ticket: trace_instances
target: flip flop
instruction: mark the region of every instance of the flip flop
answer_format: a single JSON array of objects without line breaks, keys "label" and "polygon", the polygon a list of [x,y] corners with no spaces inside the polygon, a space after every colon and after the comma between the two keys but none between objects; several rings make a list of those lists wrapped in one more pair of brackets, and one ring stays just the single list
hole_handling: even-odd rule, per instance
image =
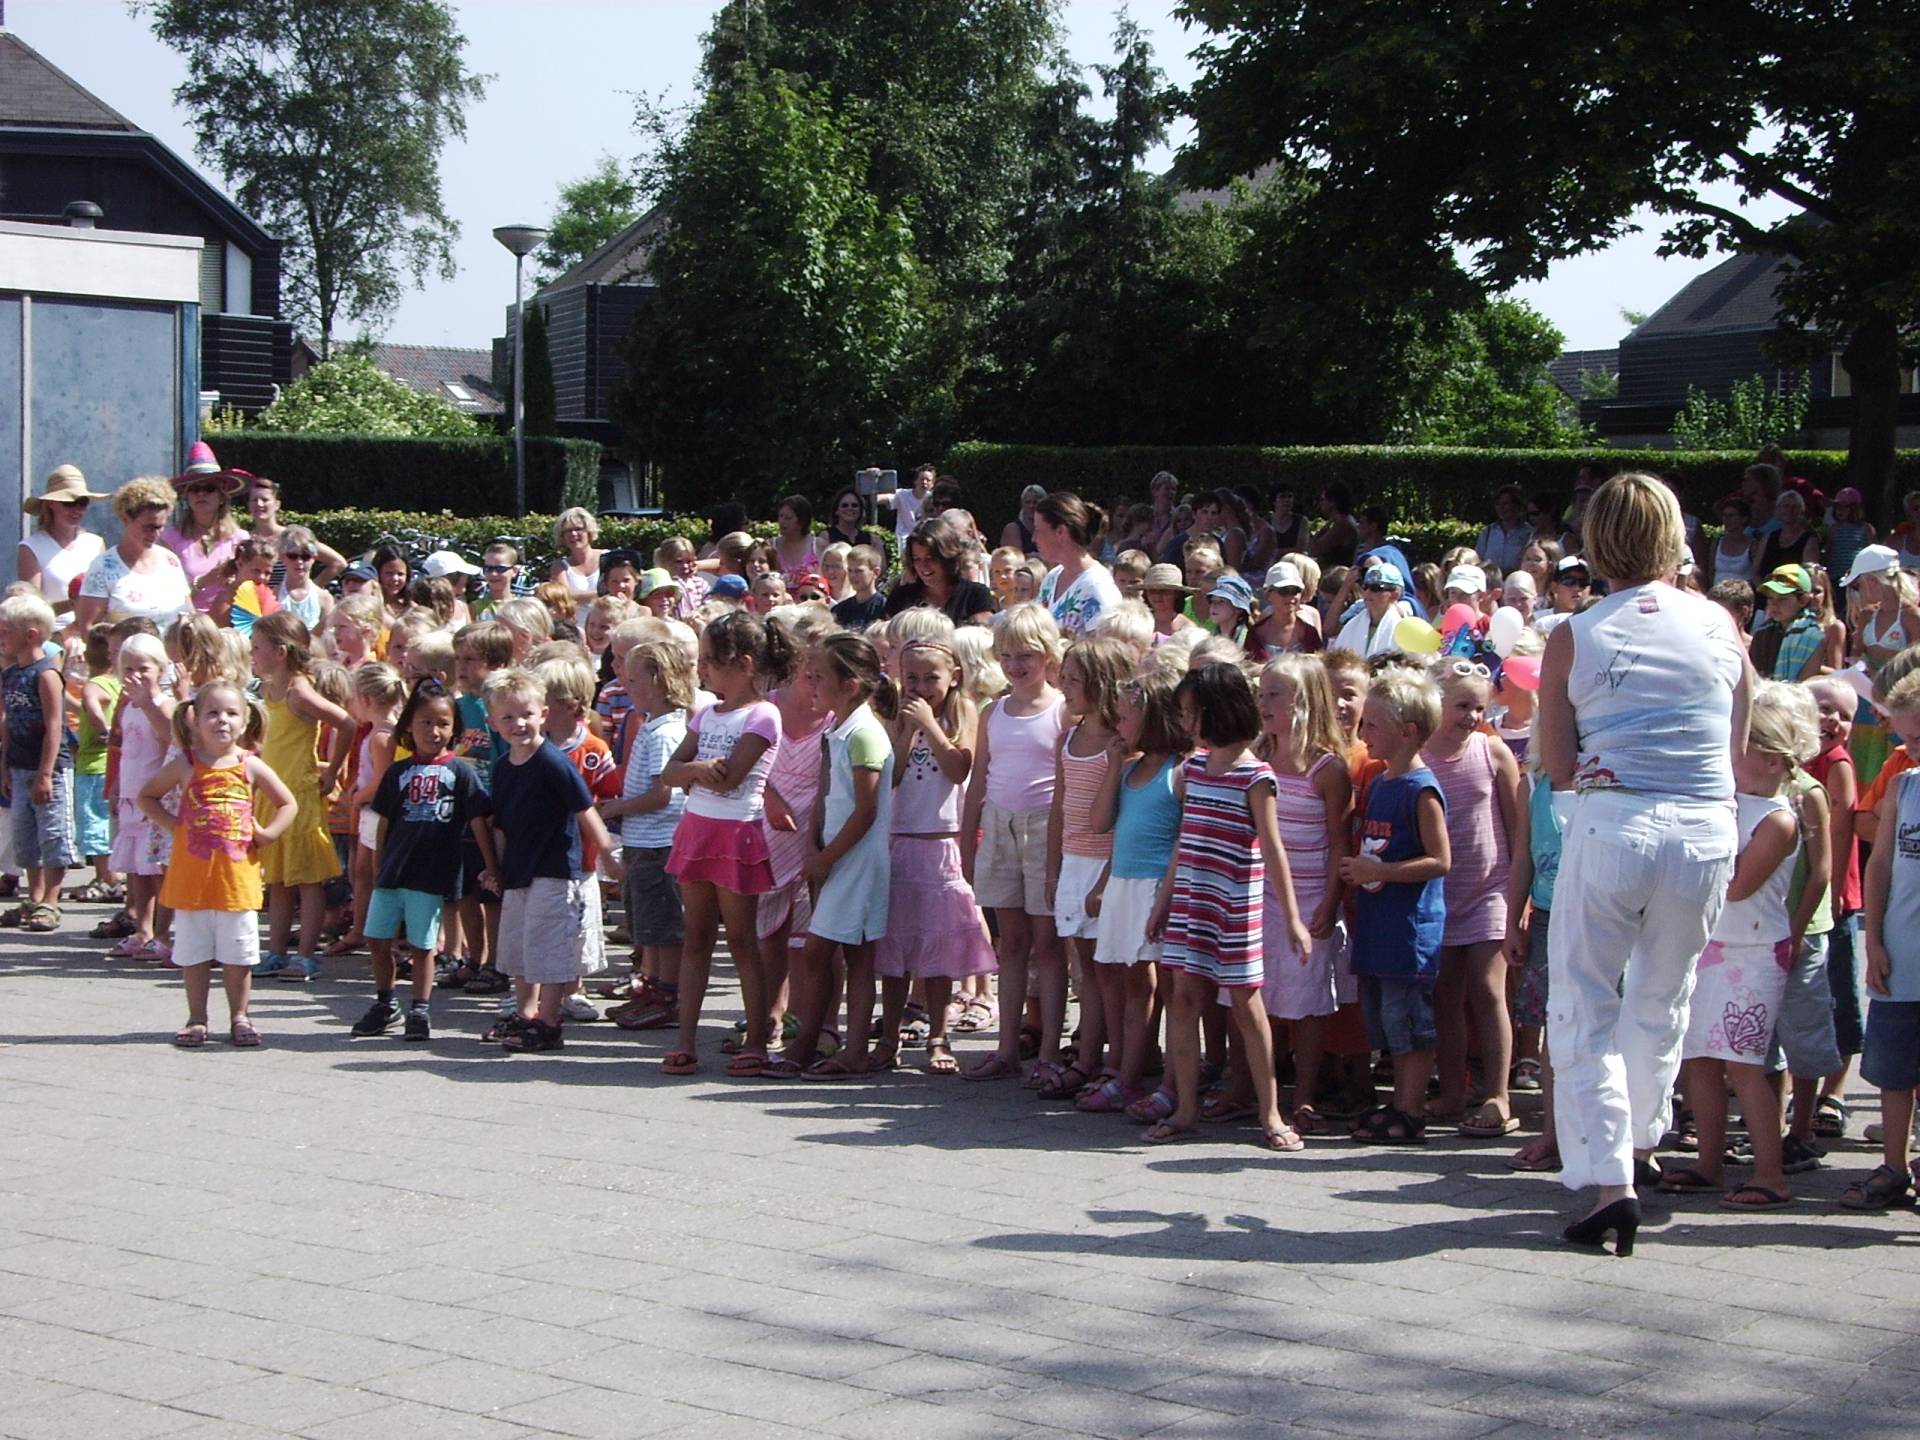
[{"label": "flip flop", "polygon": [[1219,1095],[1203,1103],[1199,1113],[1201,1119],[1209,1123],[1226,1123],[1254,1116],[1258,1113],[1256,1106],[1250,1102],[1241,1101],[1225,1095]]},{"label": "flip flop", "polygon": [[1329,1133],[1329,1127],[1326,1121],[1312,1105],[1295,1105],[1291,1124],[1293,1131],[1302,1136],[1316,1136]]},{"label": "flip flop", "polygon": [[238,1048],[254,1048],[261,1045],[261,1034],[247,1018],[239,1018],[232,1022],[230,1033],[231,1043]]},{"label": "flip flop", "polygon": [[816,1061],[802,1072],[801,1078],[810,1081],[832,1082],[861,1078],[863,1073],[853,1069],[847,1061],[837,1055]]},{"label": "flip flop", "polygon": [[1510,1157],[1507,1163],[1511,1170],[1527,1172],[1557,1172],[1563,1167],[1557,1148],[1548,1148],[1536,1153],[1535,1147],[1543,1143],[1537,1138]]},{"label": "flip flop", "polygon": [[1197,1126],[1178,1126],[1170,1120],[1162,1120],[1154,1124],[1141,1134],[1145,1143],[1156,1145],[1179,1143],[1202,1138],[1202,1133]]},{"label": "flip flop", "polygon": [[1017,1065],[1003,1059],[996,1052],[971,1068],[959,1072],[963,1080],[985,1082],[1015,1078],[1020,1073]]},{"label": "flip flop", "polygon": [[674,1051],[665,1056],[662,1063],[662,1073],[677,1076],[685,1076],[697,1073],[700,1067],[697,1056],[691,1051]]},{"label": "flip flop", "polygon": [[[1722,1196],[1720,1203],[1723,1207],[1736,1210],[1770,1210],[1784,1207],[1793,1204],[1793,1196],[1749,1182]],[[1743,1203],[1735,1197],[1748,1194],[1762,1196],[1761,1203]]]},{"label": "flip flop", "polygon": [[726,1063],[725,1072],[727,1076],[735,1078],[754,1078],[764,1073],[769,1062],[767,1055],[751,1053],[737,1053]]},{"label": "flip flop", "polygon": [[1285,1153],[1293,1153],[1303,1151],[1307,1148],[1304,1140],[1292,1127],[1284,1126],[1277,1129],[1263,1129],[1262,1144],[1269,1150]]},{"label": "flip flop", "polygon": [[1496,1102],[1486,1101],[1469,1115],[1461,1119],[1457,1127],[1457,1133],[1467,1138],[1498,1138],[1518,1130],[1520,1122],[1510,1111],[1504,1114]]},{"label": "flip flop", "polygon": [[1723,1191],[1723,1181],[1704,1175],[1694,1167],[1678,1167],[1670,1169],[1663,1168],[1658,1187],[1661,1192],[1670,1194],[1719,1193]]},{"label": "flip flop", "polygon": [[208,1028],[205,1024],[193,1023],[183,1027],[173,1038],[173,1044],[180,1048],[200,1048],[208,1042]]},{"label": "flip flop", "polygon": [[795,1061],[783,1055],[769,1058],[764,1066],[759,1070],[757,1078],[770,1079],[787,1079],[800,1078],[804,1073],[802,1067]]}]

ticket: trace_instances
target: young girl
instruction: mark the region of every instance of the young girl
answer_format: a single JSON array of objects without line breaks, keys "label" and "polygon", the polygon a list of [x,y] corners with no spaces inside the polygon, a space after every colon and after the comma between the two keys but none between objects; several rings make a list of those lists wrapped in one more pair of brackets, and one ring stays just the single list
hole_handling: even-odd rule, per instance
[{"label": "young girl", "polygon": [[1147,1143],[1164,1144],[1198,1135],[1201,1012],[1219,988],[1229,992],[1233,1022],[1251,1069],[1265,1146],[1276,1151],[1301,1151],[1305,1144],[1280,1116],[1269,1027],[1259,1008],[1264,942],[1262,888],[1269,875],[1285,920],[1283,963],[1300,963],[1308,957],[1312,942],[1298,910],[1277,826],[1273,772],[1250,753],[1261,728],[1257,702],[1244,674],[1232,665],[1199,666],[1180,681],[1176,692],[1189,730],[1209,749],[1186,760],[1175,783],[1183,808],[1179,834],[1146,935],[1163,943],[1163,963],[1169,972],[1168,1047],[1178,1108],[1144,1133]]},{"label": "young girl", "polygon": [[94,879],[72,893],[71,898],[81,901],[109,901],[119,898],[111,870],[111,808],[107,793],[108,750],[113,711],[118,702],[120,684],[113,661],[118,645],[110,638],[110,627],[102,621],[89,628],[84,645],[86,678],[79,687],[75,753],[73,806],[76,853],[94,866]]},{"label": "young girl", "polygon": [[[1053,793],[1054,755],[1063,723],[1063,703],[1050,675],[1060,654],[1060,633],[1051,615],[1038,605],[1022,604],[1003,614],[995,629],[995,653],[1010,685],[1006,695],[986,708],[960,826],[963,872],[983,907],[993,909],[998,927],[1001,988],[1000,1040],[995,1053],[965,1072],[970,1080],[995,1080],[1017,1075],[1022,1057],[1023,1022],[1030,969],[1045,974],[1057,963],[1058,945],[1045,885],[1046,835]],[[1058,1058],[1058,1014],[1052,1031],[1031,1032],[1040,1064],[1051,1065]]]},{"label": "young girl", "polygon": [[1522,802],[1517,811],[1508,888],[1508,935],[1503,953],[1509,974],[1518,977],[1513,989],[1512,1011],[1517,1059],[1509,1082],[1512,1089],[1540,1089],[1543,1101],[1542,1133],[1509,1158],[1508,1165],[1515,1170],[1558,1170],[1560,1163],[1552,1088],[1552,1072],[1545,1045],[1549,983],[1548,953],[1553,897],[1561,850],[1561,823],[1553,803],[1554,793],[1535,746],[1527,746]]},{"label": "young girl", "polygon": [[[269,946],[260,970],[297,983],[314,979],[321,968],[316,954],[325,910],[324,883],[341,872],[327,829],[324,795],[333,788],[355,731],[349,714],[317,693],[308,677],[310,634],[294,615],[278,612],[261,618],[252,630],[251,654],[254,671],[261,681],[267,722],[262,758],[294,798],[299,813],[274,831],[277,840],[260,853],[261,874],[268,893]],[[325,767],[317,761],[318,730],[323,723],[333,732]],[[297,897],[302,951],[289,952]]]},{"label": "young girl", "polygon": [[[190,1014],[173,1042],[184,1049],[204,1046],[208,1033],[208,1000],[213,963],[220,964],[230,1012],[230,1039],[237,1048],[258,1046],[261,1038],[248,1013],[253,969],[259,960],[257,912],[262,902],[262,880],[256,852],[277,842],[299,816],[294,795],[263,759],[249,753],[261,740],[264,718],[259,708],[231,681],[213,680],[173,714],[173,735],[186,754],[161,766],[138,791],[139,810],[152,823],[177,836],[158,899],[175,913],[174,964],[182,970]],[[256,809],[262,795],[275,809],[263,824]],[[179,787],[178,813],[168,809],[162,798]]]},{"label": "young girl", "polygon": [[397,721],[408,694],[400,672],[382,662],[370,661],[351,671],[351,696],[347,708],[355,724],[351,763],[352,787],[348,799],[354,840],[348,864],[352,895],[351,928],[327,949],[328,957],[353,953],[364,941],[363,929],[375,877],[379,818],[370,805],[381,779],[393,759]]},{"label": "young girl", "polygon": [[[1099,929],[1098,902],[1089,902],[1107,873],[1112,853],[1112,835],[1093,824],[1094,804],[1113,766],[1111,748],[1117,735],[1120,690],[1137,662],[1129,647],[1111,637],[1091,636],[1075,641],[1061,664],[1061,689],[1066,712],[1081,717],[1057,746],[1047,837],[1048,886],[1057,935],[1064,941],[1067,962],[1043,973],[1040,986],[1042,1033],[1058,1033],[1065,1019],[1068,967],[1079,977],[1081,1001],[1079,1055],[1071,1064],[1037,1069],[1041,1099],[1073,1099],[1120,1068],[1120,1031],[1105,1024],[1102,990],[1091,972]],[[1113,1052],[1111,1067],[1104,1064],[1109,1043]]]},{"label": "young girl", "polygon": [[782,632],[743,612],[734,612],[710,622],[700,639],[700,676],[717,701],[693,714],[686,737],[662,772],[661,783],[686,791],[684,815],[675,834],[666,872],[680,880],[686,912],[686,941],[680,965],[678,1046],[662,1061],[665,1074],[688,1075],[698,1072],[697,1032],[719,923],[725,924],[749,1022],[746,1051],[765,1059],[768,1042],[756,927],[757,897],[772,889],[773,879],[762,825],[765,784],[781,741],[779,710],[762,697],[763,688],[784,679],[792,667],[793,653]]},{"label": "young girl", "polygon": [[[1507,934],[1507,900],[1513,827],[1518,808],[1519,768],[1505,745],[1483,732],[1490,692],[1487,668],[1469,661],[1443,658],[1438,663],[1443,719],[1422,753],[1444,796],[1452,860],[1445,882],[1445,925],[1434,1002],[1438,1041],[1439,1095],[1426,1107],[1429,1119],[1457,1121],[1460,1135],[1481,1138],[1500,1137],[1518,1128],[1507,1091],[1513,1040],[1501,953]],[[1469,1032],[1477,1042],[1485,1101],[1467,1113]]]},{"label": "young girl", "polygon": [[118,715],[120,741],[115,808],[116,827],[109,865],[126,876],[128,910],[135,928],[107,952],[116,958],[161,961],[171,958],[169,948],[156,937],[156,903],[171,850],[172,831],[150,819],[138,800],[146,784],[166,764],[173,741],[172,719],[175,703],[167,678],[169,667],[164,645],[153,635],[131,635],[122,645],[117,664],[122,687]]},{"label": "young girl", "polygon": [[1336,1010],[1335,966],[1346,945],[1342,886],[1337,879],[1339,861],[1345,856],[1352,823],[1352,787],[1346,763],[1346,745],[1337,722],[1333,689],[1318,659],[1286,654],[1269,661],[1260,675],[1258,698],[1263,733],[1257,752],[1274,772],[1276,817],[1297,904],[1314,944],[1302,965],[1281,952],[1284,910],[1270,877],[1264,897],[1263,1000],[1267,1015],[1290,1026],[1295,1077],[1292,1126],[1303,1135],[1323,1134],[1328,1126],[1315,1108],[1326,1021]]},{"label": "young girl", "polygon": [[371,594],[342,599],[327,615],[324,625],[327,647],[332,659],[351,670],[370,659],[377,658],[382,632],[380,603]]},{"label": "young girl", "polygon": [[301,620],[313,634],[321,632],[334,603],[332,595],[314,580],[313,573],[320,547],[311,530],[302,525],[288,525],[278,535],[278,553],[284,574],[277,593],[281,606]]},{"label": "young girl", "polygon": [[991,973],[997,963],[972,891],[963,875],[959,842],[961,791],[971,771],[978,718],[964,694],[964,673],[951,645],[935,637],[906,641],[897,657],[903,695],[890,735],[894,754],[889,929],[876,948],[875,964],[883,990],[882,1036],[897,1035],[913,979],[924,984],[928,1014],[927,1071],[953,1075],[958,1069],[947,1035],[954,982]]},{"label": "young girl", "polygon": [[1663,1171],[1659,1188],[1673,1194],[1722,1191],[1728,1087],[1738,1096],[1754,1156],[1751,1179],[1721,1196],[1723,1205],[1737,1209],[1773,1209],[1791,1202],[1783,1167],[1779,1100],[1767,1070],[1768,1054],[1796,948],[1787,898],[1800,831],[1782,793],[1795,766],[1818,750],[1817,723],[1794,701],[1795,686],[1766,680],[1754,686],[1747,749],[1735,762],[1740,845],[1726,904],[1699,963],[1682,1053],[1686,1091],[1699,1135],[1699,1154],[1693,1166]]},{"label": "young girl", "polygon": [[840,718],[826,736],[827,779],[815,808],[803,874],[818,887],[801,969],[797,1064],[813,1054],[834,987],[831,953],[839,945],[846,956],[847,1042],[836,1055],[806,1064],[804,1079],[835,1080],[895,1068],[899,1031],[884,1032],[871,1058],[868,1045],[874,995],[875,946],[888,929],[893,753],[886,726],[870,705],[876,703],[889,720],[895,714],[897,693],[871,645],[861,638],[843,632],[823,639],[811,650],[808,666],[819,701]]},{"label": "young girl", "polygon": [[1189,747],[1171,672],[1157,672],[1121,687],[1117,733],[1111,746],[1113,757],[1093,806],[1092,826],[1112,833],[1112,858],[1107,877],[1097,894],[1100,922],[1092,981],[1097,986],[1111,1044],[1118,1043],[1118,1070],[1076,1101],[1078,1108],[1089,1113],[1117,1113],[1145,1098],[1144,1078],[1154,1039],[1154,1005],[1160,945],[1146,938],[1161,879],[1172,863],[1180,821],[1180,799],[1174,781]]}]

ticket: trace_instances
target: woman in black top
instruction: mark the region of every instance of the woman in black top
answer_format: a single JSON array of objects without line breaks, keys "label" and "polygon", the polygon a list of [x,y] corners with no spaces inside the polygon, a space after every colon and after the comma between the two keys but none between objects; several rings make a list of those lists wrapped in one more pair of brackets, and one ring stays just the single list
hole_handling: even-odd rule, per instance
[{"label": "woman in black top", "polygon": [[923,604],[940,610],[958,625],[970,623],[986,624],[995,609],[992,595],[985,585],[959,578],[959,564],[967,542],[955,526],[937,517],[920,523],[909,536],[906,546],[905,568],[915,577],[896,584],[887,602],[886,613],[889,617]]},{"label": "woman in black top", "polygon": [[1031,484],[1022,490],[1019,516],[1004,527],[1000,540],[1001,547],[1020,549],[1025,555],[1038,554],[1033,529],[1033,521],[1037,504],[1046,498],[1047,492],[1042,486]]},{"label": "woman in black top", "polygon": [[867,545],[879,551],[884,558],[886,553],[882,539],[876,532],[863,526],[864,506],[858,490],[850,486],[842,489],[834,495],[826,516],[822,548],[837,541],[852,546]]}]

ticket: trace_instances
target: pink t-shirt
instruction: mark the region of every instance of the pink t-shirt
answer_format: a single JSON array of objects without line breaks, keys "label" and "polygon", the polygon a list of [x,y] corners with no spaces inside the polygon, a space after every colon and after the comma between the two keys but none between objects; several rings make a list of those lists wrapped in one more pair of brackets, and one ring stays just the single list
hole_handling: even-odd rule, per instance
[{"label": "pink t-shirt", "polygon": [[222,591],[218,571],[233,555],[237,545],[244,535],[236,534],[216,543],[210,551],[184,535],[177,525],[169,524],[161,533],[161,541],[179,557],[192,591],[194,609],[207,611]]},{"label": "pink t-shirt", "polygon": [[715,704],[696,709],[688,726],[689,732],[697,737],[696,760],[703,761],[728,756],[743,737],[757,734],[769,743],[750,771],[725,792],[695,785],[687,793],[685,815],[725,820],[761,821],[764,813],[764,789],[781,741],[781,724],[778,708],[762,699],[728,711]]},{"label": "pink t-shirt", "polygon": [[985,800],[1006,811],[1023,811],[1050,806],[1053,796],[1055,746],[1062,730],[1065,703],[1060,700],[1031,716],[1015,717],[1008,712],[1006,698],[993,706],[986,722],[988,741],[988,766]]}]

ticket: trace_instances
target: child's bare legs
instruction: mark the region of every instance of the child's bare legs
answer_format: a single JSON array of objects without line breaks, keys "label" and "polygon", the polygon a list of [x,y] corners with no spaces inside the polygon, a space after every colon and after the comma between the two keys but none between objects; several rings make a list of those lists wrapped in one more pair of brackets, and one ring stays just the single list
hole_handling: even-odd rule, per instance
[{"label": "child's bare legs", "polygon": [[518,977],[512,977],[512,990],[517,1015],[524,1021],[536,1018],[539,987]]},{"label": "child's bare legs", "polygon": [[153,937],[163,943],[170,939],[174,913],[172,909],[157,902],[161,882],[159,877],[152,877],[153,894],[156,898],[153,907]]},{"label": "child's bare legs", "polygon": [[325,917],[325,888],[322,883],[299,885],[298,894],[300,921],[301,955],[317,956]]},{"label": "child's bare legs", "polygon": [[1748,1188],[1759,1187],[1784,1195],[1788,1194],[1787,1181],[1782,1166],[1782,1130],[1778,1095],[1764,1066],[1727,1061],[1726,1074],[1740,1101],[1753,1153],[1753,1173]]},{"label": "child's bare legs", "polygon": [[1020,908],[997,907],[995,911],[998,931],[1000,1020],[998,1043],[994,1055],[973,1068],[980,1070],[993,1064],[1017,1069],[1020,1062],[1020,1026],[1026,1003],[1029,956],[1033,946],[1033,926],[1037,921]]},{"label": "child's bare legs", "polygon": [[1428,1081],[1433,1071],[1437,1053],[1435,1049],[1424,1049],[1391,1056],[1394,1081],[1394,1108],[1412,1119],[1412,1124],[1419,1125]]},{"label": "child's bare legs", "polygon": [[1296,1112],[1303,1107],[1315,1107],[1324,1045],[1326,1017],[1312,1016],[1291,1020],[1291,1044],[1295,1073],[1293,1107]]},{"label": "child's bare legs", "polygon": [[1251,1074],[1253,1091],[1263,1130],[1272,1133],[1286,1132],[1287,1128],[1279,1109],[1270,1020],[1264,1010],[1260,989],[1256,986],[1238,986],[1227,991],[1238,1044],[1236,1048],[1244,1055]]},{"label": "child's bare legs", "polygon": [[[904,1020],[906,1006],[915,987],[913,977],[903,976],[880,976],[881,1014],[878,1032],[880,1047],[890,1051],[897,1050],[899,1030]],[[929,1015],[929,1032],[931,1038],[933,1017]]]},{"label": "child's bare legs", "polygon": [[181,973],[188,1003],[188,1028],[197,1027],[204,1029],[208,1024],[208,1001],[210,989],[212,965],[210,961],[181,967]]},{"label": "child's bare legs", "polygon": [[[1069,974],[1078,979],[1080,1006],[1076,1068],[1091,1081],[1097,1079],[1102,1072],[1107,1032],[1103,995],[1093,959],[1094,940],[1076,937],[1063,942],[1068,964],[1061,967],[1063,982]],[[1052,1027],[1053,1032],[1058,1035],[1064,1017],[1067,994],[1063,983],[1060,1000],[1061,1012]],[[1043,998],[1043,1029],[1046,1005]]]},{"label": "child's bare legs", "polygon": [[544,983],[531,987],[535,994],[538,1021],[549,1027],[558,1028],[562,1022],[562,1005],[565,997],[572,989],[575,982],[565,983]]},{"label": "child's bare legs", "polygon": [[1915,1090],[1881,1090],[1880,1095],[1880,1108],[1883,1131],[1883,1162],[1898,1175],[1906,1173],[1908,1165],[1910,1130],[1913,1120],[1916,1097]]},{"label": "child's bare legs", "polygon": [[267,886],[269,925],[268,951],[274,954],[289,954],[297,900],[294,887],[281,884]]},{"label": "child's bare legs", "polygon": [[686,933],[681,955],[678,998],[679,1022],[677,1053],[697,1057],[696,1041],[701,1009],[707,988],[713,951],[717,938],[720,913],[717,887],[708,882],[682,881]]},{"label": "child's bare legs", "polygon": [[[182,967],[181,971],[189,1007],[188,1027],[208,1027],[208,1003],[211,985],[212,961]],[[228,1002],[231,1023],[236,1024],[249,1018],[252,970],[246,966],[228,965],[222,967],[223,986]]]},{"label": "child's bare legs", "polygon": [[1119,1073],[1120,1084],[1130,1093],[1144,1090],[1146,1070],[1154,1036],[1153,1019],[1155,1009],[1156,967],[1151,961],[1123,966],[1103,967],[1123,972],[1122,1000],[1119,1007],[1121,1039]]},{"label": "child's bare legs", "polygon": [[1040,1032],[1037,1059],[1041,1065],[1052,1065],[1058,1062],[1061,1035],[1066,1015],[1068,980],[1067,965],[1063,943],[1057,935],[1052,916],[1027,916],[1031,937],[1027,982],[1038,999]]},{"label": "child's bare legs", "polygon": [[1173,1081],[1177,1104],[1171,1117],[1148,1133],[1176,1133],[1193,1128],[1197,1122],[1199,1105],[1200,1031],[1203,1009],[1214,1009],[1215,987],[1209,980],[1171,967],[1167,1014],[1167,1070]]},{"label": "child's bare legs", "polygon": [[[954,994],[954,983],[950,977],[926,977],[921,983],[928,1020],[929,1033],[927,1042],[928,1068],[949,1072],[953,1069],[950,1043],[948,1037],[948,1005]],[[947,1057],[943,1062],[938,1058],[942,1052]]]},{"label": "child's bare legs", "polygon": [[1200,1010],[1200,1025],[1204,1046],[1204,1060],[1207,1071],[1224,1075],[1230,1063],[1226,1009],[1216,1004],[1205,1004]]},{"label": "child's bare legs", "polygon": [[250,966],[229,965],[222,967],[223,986],[227,998],[231,1024],[236,1024],[249,1019],[252,971]]},{"label": "child's bare legs", "polygon": [[155,911],[160,877],[135,874],[128,874],[126,909],[134,924],[134,938],[141,941],[153,940],[155,933]]},{"label": "child's bare legs", "polygon": [[819,1037],[827,1019],[835,986],[833,960],[834,942],[810,935],[791,972],[790,986],[797,1023],[794,1039],[786,1049],[786,1055],[802,1068],[811,1065],[817,1057]]},{"label": "child's bare legs", "polygon": [[1467,1097],[1469,1037],[1477,1039],[1489,1102],[1498,1104],[1502,1117],[1511,1114],[1507,1088],[1513,1042],[1510,1018],[1505,1001],[1505,968],[1498,940],[1473,944],[1443,948],[1434,1000],[1438,1047],[1440,1092],[1427,1109],[1429,1118],[1450,1119],[1465,1114]]},{"label": "child's bare legs", "polygon": [[1129,966],[1093,963],[1089,965],[1082,979],[1083,1009],[1088,991],[1097,991],[1104,1023],[1105,1041],[1104,1053],[1092,1053],[1084,1043],[1084,1025],[1082,1052],[1084,1062],[1093,1068],[1088,1072],[1095,1075],[1110,1067],[1117,1075],[1123,1067],[1126,1029],[1126,982]]},{"label": "child's bare legs", "polygon": [[[372,977],[378,994],[388,994],[396,988],[397,968],[394,956],[394,945],[392,939],[369,939],[367,943],[371,959]],[[431,970],[430,966],[415,965],[416,977],[421,969]]]},{"label": "child's bare legs", "polygon": [[1554,1088],[1553,1071],[1544,1034],[1542,1034],[1539,1052],[1543,1123],[1541,1135],[1527,1141],[1515,1155],[1514,1162],[1524,1166],[1540,1165],[1557,1159],[1558,1153],[1556,1123],[1554,1109]]},{"label": "child's bare legs", "polygon": [[[856,1073],[865,1073],[869,1067],[869,1041],[875,995],[874,945],[871,941],[843,947],[846,958],[847,1030],[842,1055],[848,1068]],[[879,1047],[889,1058],[898,1052],[897,1025],[894,1031]]]},{"label": "child's bare legs", "polygon": [[783,1033],[785,1015],[789,1007],[789,994],[791,959],[789,926],[782,926],[779,931],[758,941],[764,1031],[768,1053],[777,1046]]},{"label": "child's bare legs", "polygon": [[[772,1036],[778,1033],[777,1027],[769,1031],[769,1010],[763,958],[756,932],[758,896],[738,893],[715,885],[714,892],[720,917],[724,924],[741,991],[743,1007],[748,1026],[742,1053],[763,1057],[768,1055]],[[710,968],[711,943],[708,945],[709,963],[702,967],[701,996],[702,1001]],[[684,1031],[686,1012],[682,1009]]]},{"label": "child's bare legs", "polygon": [[28,870],[29,894],[34,902],[55,906],[59,904],[59,889],[66,872],[64,867],[35,867]]}]

